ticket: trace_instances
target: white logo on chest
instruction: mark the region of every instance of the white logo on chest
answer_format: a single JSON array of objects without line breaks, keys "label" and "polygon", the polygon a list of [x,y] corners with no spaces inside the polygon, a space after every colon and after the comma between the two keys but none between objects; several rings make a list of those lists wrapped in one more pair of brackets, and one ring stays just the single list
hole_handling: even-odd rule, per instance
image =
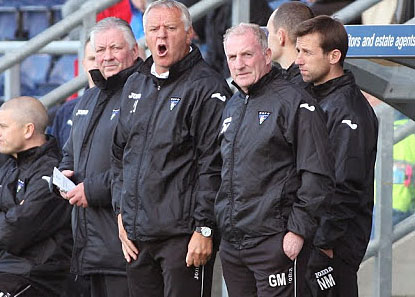
[{"label": "white logo on chest", "polygon": [[223,122],[222,129],[220,133],[220,134],[225,133],[229,126],[232,120],[232,117],[230,117],[226,118]]},{"label": "white logo on chest", "polygon": [[342,123],[347,125],[352,129],[354,130],[357,129],[358,125],[351,122],[351,120],[342,120]]}]

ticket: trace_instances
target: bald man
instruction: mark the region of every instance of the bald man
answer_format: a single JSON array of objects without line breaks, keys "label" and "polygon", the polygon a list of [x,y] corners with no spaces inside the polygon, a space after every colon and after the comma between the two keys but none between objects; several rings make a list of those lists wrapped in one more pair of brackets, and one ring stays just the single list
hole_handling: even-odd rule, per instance
[{"label": "bald man", "polygon": [[48,183],[41,178],[52,175],[53,166],[58,166],[60,158],[59,149],[54,138],[47,137],[44,133],[48,120],[46,109],[37,99],[30,97],[18,97],[8,101],[0,107],[0,153],[10,156],[0,170],[0,296],[17,296],[21,297],[46,296],[50,297],[59,295],[63,288],[66,277],[68,276],[72,242],[70,224],[70,208],[66,202],[56,194],[49,192]]},{"label": "bald man", "polygon": [[308,6],[300,2],[294,1],[284,3],[281,5],[273,12],[268,21],[267,27],[268,33],[268,44],[272,51],[272,60],[280,65],[283,70],[283,74],[284,78],[305,88],[306,84],[302,79],[298,65],[294,64],[297,55],[295,30],[298,24],[315,16],[312,11]]}]

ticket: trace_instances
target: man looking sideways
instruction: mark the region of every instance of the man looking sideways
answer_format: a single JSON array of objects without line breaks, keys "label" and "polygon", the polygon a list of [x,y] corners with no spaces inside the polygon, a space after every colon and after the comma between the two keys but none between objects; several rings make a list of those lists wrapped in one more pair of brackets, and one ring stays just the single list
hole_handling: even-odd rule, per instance
[{"label": "man looking sideways", "polygon": [[[348,48],[348,38],[344,25],[328,16],[319,16],[300,24],[296,30],[298,55],[296,61],[300,69],[304,81],[310,83],[308,90],[321,106],[327,117],[327,127],[335,159],[335,176],[336,186],[329,210],[321,220],[314,241],[314,245],[325,253],[327,257],[319,251],[313,252],[308,266],[318,268],[326,268],[325,264],[334,266],[335,284],[330,290],[330,296],[338,296],[351,297],[358,296],[357,279],[357,271],[365,253],[370,237],[372,220],[374,181],[374,168],[376,156],[378,127],[376,115],[356,84],[352,73],[343,69],[343,64]],[[324,287],[314,286],[313,296],[320,296],[325,293]],[[311,284],[317,281],[314,271],[310,271],[311,278]]]}]

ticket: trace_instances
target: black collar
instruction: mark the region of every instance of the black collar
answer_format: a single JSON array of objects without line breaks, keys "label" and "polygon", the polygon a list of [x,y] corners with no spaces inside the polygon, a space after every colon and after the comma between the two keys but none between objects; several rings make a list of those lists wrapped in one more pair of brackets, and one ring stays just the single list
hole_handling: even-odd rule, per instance
[{"label": "black collar", "polygon": [[107,79],[106,80],[98,69],[89,70],[91,77],[97,87],[102,90],[107,91],[116,90],[122,88],[128,78],[132,73],[136,71],[143,62],[141,58],[138,58],[134,64],[130,67],[123,70]]},{"label": "black collar", "polygon": [[59,149],[57,145],[56,139],[53,136],[49,135],[45,135],[47,140],[46,141],[43,145],[36,147],[31,148],[27,150],[17,153],[17,157],[16,162],[18,166],[22,166],[29,165],[35,160],[39,158],[43,155],[46,154],[51,151],[58,156],[60,155]]},{"label": "black collar", "polygon": [[[198,47],[192,44],[192,51],[187,54],[183,59],[170,66],[169,71],[169,75],[166,81],[174,80],[179,77],[185,72],[189,69],[193,67],[196,63],[202,60],[202,56]],[[139,71],[150,77],[151,74],[151,66],[153,65],[154,61],[152,56],[149,56],[140,68]]]},{"label": "black collar", "polygon": [[[274,80],[276,78],[282,78],[281,71],[281,69],[277,67],[273,66],[270,71],[261,78],[255,83],[252,85],[248,87],[248,95],[252,95],[265,90],[270,81]],[[236,83],[235,81],[232,81],[232,84],[243,94],[247,95]]]},{"label": "black collar", "polygon": [[314,86],[315,85],[311,85],[310,84],[309,89],[313,97],[318,100],[322,100],[328,96],[332,93],[337,89],[345,85],[352,84],[356,81],[355,80],[353,74],[348,70],[344,70],[344,75],[341,76],[330,80],[322,84]]}]

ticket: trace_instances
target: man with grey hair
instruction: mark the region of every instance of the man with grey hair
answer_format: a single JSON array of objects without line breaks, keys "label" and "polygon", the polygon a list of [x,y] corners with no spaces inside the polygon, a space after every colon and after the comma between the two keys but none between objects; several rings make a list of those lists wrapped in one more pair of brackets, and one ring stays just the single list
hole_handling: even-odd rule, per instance
[{"label": "man with grey hair", "polygon": [[102,20],[93,27],[90,34],[91,43],[95,51],[95,61],[98,68],[89,71],[96,87],[88,89],[80,99],[73,112],[73,126],[68,140],[63,148],[64,156],[60,166],[64,174],[75,182],[76,187],[62,196],[74,206],[72,215],[74,242],[71,270],[75,274],[89,277],[91,286],[91,295],[96,297],[109,296],[128,296],[128,290],[124,260],[118,236],[118,230],[116,218],[112,208],[110,162],[110,157],[112,138],[112,133],[115,128],[120,109],[120,97],[124,84],[132,73],[136,71],[142,62],[138,57],[138,48],[130,26],[123,20],[111,17]]},{"label": "man with grey hair", "polygon": [[284,78],[292,82],[303,86],[307,85],[303,81],[298,66],[294,63],[297,56],[295,28],[304,21],[315,17],[312,11],[306,4],[296,1],[281,4],[274,12],[273,12],[268,21],[267,27],[268,33],[268,44],[272,51],[272,61],[277,63],[281,66]]},{"label": "man with grey hair", "polygon": [[114,136],[112,163],[114,173],[113,202],[118,214],[119,232],[125,257],[128,262],[127,273],[131,296],[162,297],[189,297],[210,296],[215,249],[215,242],[218,237],[214,227],[213,203],[220,183],[220,169],[221,163],[217,135],[220,128],[220,118],[226,100],[231,94],[226,82],[205,63],[198,48],[191,43],[192,27],[189,12],[183,4],[172,0],[162,0],[151,3],[144,14],[146,42],[152,54],[128,80],[123,90],[119,121]]},{"label": "man with grey hair", "polygon": [[223,163],[221,176],[222,182],[215,201],[216,220],[222,236],[220,251],[224,276],[230,297],[251,296],[265,297],[284,296],[296,296],[296,259],[303,246],[304,239],[311,238],[317,225],[317,217],[326,203],[333,186],[333,165],[323,113],[304,90],[282,78],[279,70],[271,67],[271,51],[268,47],[265,33],[255,24],[241,24],[228,30],[224,37],[224,48],[231,74],[238,91],[228,102],[222,115],[223,123],[219,138]]}]

